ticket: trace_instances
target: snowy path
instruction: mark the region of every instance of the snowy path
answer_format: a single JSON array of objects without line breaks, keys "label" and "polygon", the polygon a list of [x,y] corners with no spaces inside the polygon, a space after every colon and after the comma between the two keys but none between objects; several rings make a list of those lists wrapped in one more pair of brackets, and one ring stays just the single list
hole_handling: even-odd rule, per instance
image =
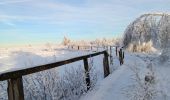
[{"label": "snowy path", "polygon": [[135,56],[131,57],[133,56],[129,56],[124,60],[126,60],[125,64],[121,66],[115,71],[106,78],[97,86],[96,87],[98,88],[91,91],[86,95],[81,98],[80,100],[128,100],[128,99],[125,94],[123,94],[125,87],[127,87],[132,83],[132,79],[131,79],[133,74],[129,67],[130,66],[132,66],[135,62],[136,59],[138,61],[138,65],[145,66],[145,65],[142,59],[139,58]]},{"label": "snowy path", "polygon": [[93,93],[81,100],[115,100],[113,99],[118,100],[125,100],[125,97],[121,96],[119,95],[121,95],[123,91],[121,91],[121,87],[124,87],[125,86],[127,81],[124,81],[128,78],[129,78],[128,72],[126,72],[127,68],[124,66],[120,66],[122,67],[115,72],[115,73],[110,75],[110,76],[103,80],[101,84],[100,85],[99,89],[93,94]]}]

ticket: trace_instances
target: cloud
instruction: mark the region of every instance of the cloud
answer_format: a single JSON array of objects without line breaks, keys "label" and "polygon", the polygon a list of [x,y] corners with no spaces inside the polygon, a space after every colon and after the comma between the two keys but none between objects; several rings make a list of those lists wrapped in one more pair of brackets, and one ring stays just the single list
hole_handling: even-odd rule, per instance
[{"label": "cloud", "polygon": [[[138,1],[130,0],[123,1],[121,0],[85,0],[84,5],[81,6],[75,5],[70,4],[65,1],[66,2],[59,2],[51,0],[12,0],[8,1],[0,2],[0,5],[5,4],[7,7],[16,9],[17,6],[17,10],[11,11],[13,10],[4,9],[4,13],[5,11],[8,13],[0,14],[0,20],[2,19],[7,20],[7,22],[19,21],[23,22],[27,21],[28,22],[36,23],[51,24],[63,25],[65,24],[84,23],[98,25],[103,25],[101,24],[110,25],[114,25],[114,26],[121,23],[126,23],[130,22],[131,19],[136,17],[140,14],[144,12],[146,12],[146,10],[141,9],[140,10],[138,6],[145,6],[142,4],[146,4],[149,2],[154,1],[152,0],[151,1],[145,0],[136,0]],[[154,0],[156,2],[154,3],[159,2],[163,0]],[[13,4],[16,6],[11,6],[8,4]],[[18,4],[22,2],[22,5]]]},{"label": "cloud", "polygon": [[8,21],[4,21],[2,22],[9,26],[14,27],[17,25],[13,23]]},{"label": "cloud", "polygon": [[17,15],[11,15],[1,14],[0,16],[0,20],[4,19],[11,20],[16,20],[20,21],[25,20],[43,20],[47,18],[43,17],[38,16],[40,17],[36,16],[31,16]]},{"label": "cloud", "polygon": [[113,5],[106,2],[105,3],[101,3],[97,2],[93,4],[89,3],[88,2],[85,6],[79,7],[81,6],[75,6],[64,3],[53,2],[49,1],[42,1],[44,2],[35,3],[34,1],[34,4],[29,4],[32,5],[35,9],[45,11],[50,11],[45,14],[47,15],[43,15],[41,16],[45,16],[47,21],[49,22],[50,20],[52,23],[59,22],[67,22],[72,21],[77,22],[75,21],[82,22],[95,23],[97,24],[101,22],[109,22],[116,21],[116,18],[119,18],[120,20],[120,17],[126,15],[126,12],[131,11],[133,11],[134,10],[130,7],[126,7],[125,11],[118,12],[117,10],[121,10],[123,7],[120,5]]},{"label": "cloud", "polygon": [[4,0],[6,1],[0,1],[0,5],[12,4],[17,3],[23,3],[28,1],[32,1],[30,0],[7,0],[9,1]]}]

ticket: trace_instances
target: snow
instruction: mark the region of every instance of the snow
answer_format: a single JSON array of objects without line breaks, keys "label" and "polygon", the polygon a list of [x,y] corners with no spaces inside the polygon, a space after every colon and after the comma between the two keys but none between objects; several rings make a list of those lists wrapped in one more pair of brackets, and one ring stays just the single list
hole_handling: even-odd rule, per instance
[{"label": "snow", "polygon": [[[81,96],[79,100],[131,100],[130,96],[131,97],[135,96],[131,93],[128,97],[127,95],[128,91],[134,93],[136,86],[132,87],[130,86],[136,85],[136,81],[134,80],[135,76],[134,70],[139,71],[138,73],[142,82],[144,82],[145,75],[147,75],[150,70],[149,70],[148,66],[151,62],[152,64],[156,82],[154,89],[155,90],[157,91],[156,96],[154,100],[169,100],[170,98],[170,90],[169,86],[170,82],[169,72],[170,72],[169,64],[169,60],[162,62],[160,60],[160,52],[150,53],[152,54],[135,53],[125,52],[125,62],[124,64],[120,66],[119,64],[118,57],[115,56],[115,52],[113,50],[113,61],[114,61],[113,65],[110,65],[111,73],[109,76],[104,79],[103,78],[103,55],[100,55],[89,59],[89,63],[93,65],[95,67],[94,71],[91,72],[90,75],[94,74],[98,77],[90,77],[92,78],[96,78],[97,82],[95,86],[89,91]],[[55,46],[51,49],[44,47],[33,47],[15,48],[9,49],[1,48],[0,65],[0,73],[2,73],[15,70],[28,68],[31,67],[44,64],[63,60],[78,56],[88,54],[93,52],[91,51],[83,51],[69,50],[65,47],[57,46]],[[66,72],[64,68],[68,69],[72,69],[74,67],[70,67],[73,66],[77,69],[82,70],[83,68],[83,62],[81,61],[77,61],[79,62],[76,62],[59,67],[56,71],[60,72],[58,77],[62,76],[62,75],[67,73],[70,71],[71,75],[71,71],[69,70]],[[37,77],[38,76],[29,75],[25,77],[33,77],[33,79]],[[3,94],[4,95],[8,96],[3,92],[0,94],[0,98]],[[75,76],[74,81],[79,78],[80,77],[76,77]],[[1,83],[0,86],[0,90],[1,89],[3,85]],[[34,85],[30,84],[28,85],[32,86]],[[50,87],[53,89],[56,87]],[[74,100],[73,98],[69,100]],[[58,80],[58,78],[55,79]],[[56,90],[58,89],[57,87]],[[141,90],[137,91],[138,92]],[[142,99],[137,99],[140,100]]]},{"label": "snow", "polygon": [[123,88],[128,87],[132,81],[131,82],[131,77],[133,74],[129,67],[129,66],[133,66],[133,63],[135,62],[131,62],[139,58],[136,57],[128,56],[127,58],[126,56],[125,64],[121,66],[120,67],[101,82],[94,91],[90,91],[90,93],[82,97],[80,100],[127,100],[127,98],[123,93]]},{"label": "snow", "polygon": [[167,38],[169,37],[169,33],[170,15],[167,13],[147,13],[149,14],[144,14],[137,18],[130,24],[129,24],[124,33],[124,37],[123,44],[127,47],[131,45],[129,44],[142,45],[144,43],[148,43],[150,40],[153,44],[153,47],[157,49],[162,49],[162,46],[164,49],[164,45],[168,45],[167,41],[169,40],[165,38]]},{"label": "snow", "polygon": [[20,48],[10,48],[6,50],[4,48],[0,48],[1,53],[0,62],[0,73],[8,72],[17,70],[24,69],[37,66],[40,65],[51,63],[68,59],[92,53],[92,51],[81,51],[67,50],[67,48],[65,47],[58,47],[56,46],[51,49],[47,48],[47,49],[43,47],[39,46],[41,47],[31,47],[33,48],[28,47],[24,47],[19,49]]},{"label": "snow", "polygon": [[[127,78],[125,77],[128,77],[127,73],[124,73],[126,69],[126,68],[122,66],[122,67],[118,69],[118,70],[114,72],[115,73],[108,76],[108,77],[101,82],[99,87],[97,88],[100,88],[96,90],[91,92],[81,99],[79,100],[113,100],[114,97],[115,99],[116,100],[125,100],[125,97],[121,96],[122,92],[121,94],[122,90],[121,92],[121,87],[125,85],[124,83],[126,83],[126,80],[123,80]],[[124,75],[125,74],[127,75]],[[123,75],[125,76],[122,76]]]},{"label": "snow", "polygon": [[[132,100],[127,96],[127,92],[133,92],[133,88],[136,88],[134,87],[129,87],[131,86],[134,84],[135,84],[134,78],[134,74],[132,70],[133,67],[136,66],[140,69],[139,76],[140,74],[140,78],[144,80],[145,75],[147,75],[148,71],[147,65],[151,62],[152,62],[154,67],[153,67],[156,78],[156,85],[155,89],[158,93],[156,95],[155,99],[152,100],[169,100],[170,98],[170,87],[169,89],[170,77],[167,75],[169,75],[170,69],[165,63],[164,66],[161,64],[159,64],[159,56],[154,54],[149,56],[145,54],[137,53],[139,54],[130,54],[126,55],[125,62],[125,64],[121,66],[106,78],[101,81],[98,85],[96,85],[95,89],[94,89],[81,97],[80,100]],[[139,100],[143,100],[141,99],[136,99]],[[153,59],[154,57],[154,61]]]},{"label": "snow", "polygon": [[[40,100],[45,98],[45,97],[54,99],[63,98],[60,100],[65,100],[65,98],[72,98],[72,100],[79,97],[79,95],[85,92],[86,90],[86,85],[84,81],[84,70],[83,61],[79,61],[68,64],[59,67],[29,75],[23,76],[24,93],[26,100],[28,100],[31,98],[34,100],[36,100],[36,98],[40,99]],[[93,51],[86,51],[68,50],[67,47],[56,46],[49,48],[39,46],[37,47],[29,47],[11,48],[5,49],[7,48],[1,48],[0,69],[0,73],[2,73],[33,67],[39,65],[55,62],[68,59],[75,57],[93,53]],[[88,59],[89,61],[90,72],[92,85],[96,83],[96,81],[102,80],[104,75],[103,70],[103,55],[99,55]],[[1,89],[0,99],[5,100],[7,99],[7,92],[6,88],[7,83],[7,81],[0,82],[0,91]],[[78,84],[81,86],[76,86],[76,84]],[[46,91],[50,91],[51,92],[46,93]],[[44,88],[47,88],[45,92]],[[73,90],[74,88],[74,92],[70,92]],[[55,95],[52,98],[51,95]],[[92,63],[94,62],[99,62],[97,63]],[[49,88],[46,86],[50,86]],[[43,95],[46,94],[46,96]]]}]

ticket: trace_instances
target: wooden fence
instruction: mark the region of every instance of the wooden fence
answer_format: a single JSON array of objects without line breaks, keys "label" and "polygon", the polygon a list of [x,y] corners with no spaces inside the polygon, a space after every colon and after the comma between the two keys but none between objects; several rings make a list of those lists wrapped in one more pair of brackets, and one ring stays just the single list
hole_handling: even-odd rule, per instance
[{"label": "wooden fence", "polygon": [[103,62],[104,77],[107,77],[110,73],[109,67],[108,54],[106,50],[104,51],[98,52],[90,54],[77,57],[69,59],[62,61],[57,62],[44,65],[34,67],[20,70],[9,72],[1,74],[0,75],[0,81],[2,81],[7,80],[8,84],[7,93],[8,91],[8,99],[11,100],[24,100],[23,84],[22,77],[25,75],[31,74],[46,70],[53,68],[58,67],[62,65],[68,64],[74,62],[82,60],[84,61],[84,66],[86,79],[84,80],[86,80],[87,90],[89,90],[90,86],[90,76],[88,70],[89,72],[88,58],[96,56],[103,54],[104,55]]},{"label": "wooden fence", "polygon": [[[109,55],[110,60],[110,64],[113,64],[113,58],[112,54],[113,48],[115,48],[115,52],[116,56],[118,56],[120,64],[121,66],[124,62],[124,55],[123,46],[116,46],[112,45],[100,46],[91,46],[83,45],[85,46],[75,45],[69,45],[68,48],[70,50],[83,50],[98,51],[99,49],[103,49],[107,50],[107,51]],[[119,51],[118,49],[119,47]]]},{"label": "wooden fence", "polygon": [[97,52],[100,48],[104,49],[108,49],[110,47],[115,47],[113,46],[94,46],[82,45],[84,46],[78,45],[70,45],[69,44],[68,49],[73,50],[97,50]]}]

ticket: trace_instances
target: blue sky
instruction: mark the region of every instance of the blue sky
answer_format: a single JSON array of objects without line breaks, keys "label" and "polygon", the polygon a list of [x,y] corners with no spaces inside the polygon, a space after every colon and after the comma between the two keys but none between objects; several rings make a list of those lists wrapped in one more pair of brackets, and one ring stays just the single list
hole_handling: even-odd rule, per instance
[{"label": "blue sky", "polygon": [[122,36],[123,33],[127,25],[131,22],[137,17],[144,13],[157,12],[161,12],[170,13],[170,0],[0,0],[0,46],[14,45],[21,44],[30,44],[39,43],[54,42],[56,43],[62,41],[63,37],[66,36],[70,37],[72,39],[85,39],[90,40],[104,37],[109,38],[113,37]]}]

